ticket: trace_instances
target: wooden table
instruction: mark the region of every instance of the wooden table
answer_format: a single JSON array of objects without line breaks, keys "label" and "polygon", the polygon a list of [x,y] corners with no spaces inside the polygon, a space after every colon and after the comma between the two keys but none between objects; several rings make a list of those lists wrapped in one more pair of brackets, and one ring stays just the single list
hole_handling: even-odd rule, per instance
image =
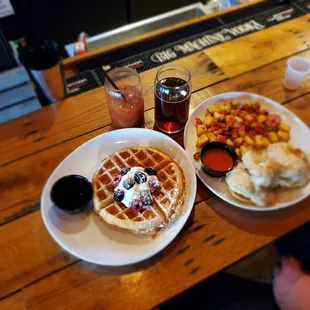
[{"label": "wooden table", "polygon": [[[0,300],[0,309],[20,309],[147,309],[153,307],[216,273],[308,221],[310,217],[310,198],[291,208],[277,212],[263,213],[249,212],[230,206],[214,196],[199,182],[192,223],[165,250],[145,262],[126,267],[116,268],[97,266],[83,262],[62,250],[50,237],[43,224],[40,212],[40,195],[46,180],[55,167],[75,148],[91,138],[110,130],[110,120],[105,97],[102,87],[75,97],[70,98],[29,115],[0,126]],[[282,81],[288,56],[296,54],[310,58],[310,15],[296,19],[180,59],[174,62],[190,69],[193,79],[192,109],[209,96],[228,91],[248,91],[267,96],[284,105],[310,126],[310,77],[308,77],[297,91],[289,92],[283,88]],[[153,82],[157,68],[141,74],[144,90],[147,128],[153,128]],[[175,136],[181,142],[183,137]]]}]

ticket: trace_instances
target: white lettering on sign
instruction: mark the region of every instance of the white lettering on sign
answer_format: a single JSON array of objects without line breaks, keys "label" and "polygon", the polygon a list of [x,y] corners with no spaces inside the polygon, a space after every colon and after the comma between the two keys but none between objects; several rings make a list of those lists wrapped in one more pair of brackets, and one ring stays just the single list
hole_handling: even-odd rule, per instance
[{"label": "white lettering on sign", "polygon": [[153,62],[158,62],[162,63],[168,61],[177,57],[177,54],[174,52],[180,52],[185,55],[192,52],[201,50],[212,45],[217,43],[221,43],[232,39],[233,37],[237,37],[244,34],[248,33],[252,31],[264,29],[266,27],[259,23],[254,20],[250,20],[250,21],[232,28],[231,29],[225,28],[218,32],[211,35],[205,35],[200,38],[196,39],[192,41],[187,41],[182,44],[178,44],[173,47],[173,49],[168,49],[161,52],[157,52],[152,55],[151,58]]},{"label": "white lettering on sign", "polygon": [[162,63],[166,61],[168,61],[177,57],[177,55],[172,49],[168,49],[161,52],[157,52],[152,55],[151,58],[153,62],[158,62]]}]

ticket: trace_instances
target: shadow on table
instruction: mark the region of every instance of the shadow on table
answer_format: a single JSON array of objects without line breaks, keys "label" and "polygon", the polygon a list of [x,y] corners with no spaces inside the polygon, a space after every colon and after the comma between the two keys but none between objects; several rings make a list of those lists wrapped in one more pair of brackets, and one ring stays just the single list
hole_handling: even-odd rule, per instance
[{"label": "shadow on table", "polygon": [[[280,210],[265,212],[260,212],[244,210],[231,205],[217,198],[212,198],[206,202],[216,213],[230,223],[241,229],[253,234],[269,236],[281,235],[303,224],[300,219],[300,213],[307,209],[309,206],[309,201],[305,200],[297,205]],[[308,219],[304,218],[305,222]]]}]

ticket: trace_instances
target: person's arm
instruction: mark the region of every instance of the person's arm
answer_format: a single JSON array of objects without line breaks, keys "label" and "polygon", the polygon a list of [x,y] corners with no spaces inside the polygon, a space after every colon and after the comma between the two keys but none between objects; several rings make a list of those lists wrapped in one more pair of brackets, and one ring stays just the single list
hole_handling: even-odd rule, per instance
[{"label": "person's arm", "polygon": [[298,262],[293,258],[284,258],[282,261],[282,267],[276,269],[274,273],[273,288],[274,294],[277,302],[281,309],[282,310],[310,310],[310,276],[306,274],[302,271],[300,266]]}]

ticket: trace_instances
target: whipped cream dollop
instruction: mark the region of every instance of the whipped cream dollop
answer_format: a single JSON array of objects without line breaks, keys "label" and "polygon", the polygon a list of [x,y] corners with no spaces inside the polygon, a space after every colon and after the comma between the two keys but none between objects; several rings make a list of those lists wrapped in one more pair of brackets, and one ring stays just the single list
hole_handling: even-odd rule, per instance
[{"label": "whipped cream dollop", "polygon": [[138,211],[149,208],[153,201],[152,193],[153,193],[160,188],[160,183],[156,175],[156,171],[152,168],[145,168],[137,166],[130,168],[123,168],[121,171],[121,175],[113,179],[113,183],[115,187],[114,192],[114,200],[121,202],[128,208],[132,208]]}]

